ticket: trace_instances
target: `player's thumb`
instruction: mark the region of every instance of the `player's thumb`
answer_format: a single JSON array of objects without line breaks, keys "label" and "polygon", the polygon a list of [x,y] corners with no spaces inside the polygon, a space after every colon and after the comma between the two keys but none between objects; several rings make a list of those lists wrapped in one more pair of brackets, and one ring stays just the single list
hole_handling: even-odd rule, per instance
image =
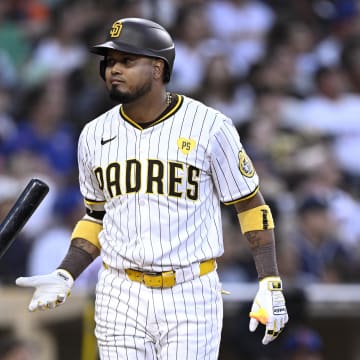
[{"label": "player's thumb", "polygon": [[255,331],[259,323],[259,322],[265,325],[267,322],[268,318],[268,314],[266,310],[264,308],[260,307],[256,304],[254,304],[249,314],[250,318],[249,329],[251,332]]}]

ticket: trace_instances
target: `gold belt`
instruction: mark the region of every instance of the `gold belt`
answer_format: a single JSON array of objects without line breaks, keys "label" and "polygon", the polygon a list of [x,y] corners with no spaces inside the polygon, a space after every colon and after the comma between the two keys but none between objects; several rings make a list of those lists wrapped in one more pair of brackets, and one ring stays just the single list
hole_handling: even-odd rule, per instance
[{"label": "gold belt", "polygon": [[[138,270],[132,269],[126,269],[125,272],[130,280],[142,283],[146,286],[152,288],[169,288],[173,287],[176,283],[176,271],[172,270],[163,272],[143,272]],[[215,259],[211,259],[201,262],[199,265],[200,272],[199,275],[201,276],[209,273],[216,269],[216,263]]]}]

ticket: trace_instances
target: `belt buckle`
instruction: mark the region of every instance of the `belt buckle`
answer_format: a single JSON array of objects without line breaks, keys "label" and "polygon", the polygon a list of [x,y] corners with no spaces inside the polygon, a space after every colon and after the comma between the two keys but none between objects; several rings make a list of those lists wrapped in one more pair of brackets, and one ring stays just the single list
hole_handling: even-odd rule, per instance
[{"label": "belt buckle", "polygon": [[160,273],[145,272],[143,275],[142,281],[145,286],[152,288],[169,288],[173,287],[176,283],[176,272],[173,270],[169,270],[171,271],[167,271]]}]

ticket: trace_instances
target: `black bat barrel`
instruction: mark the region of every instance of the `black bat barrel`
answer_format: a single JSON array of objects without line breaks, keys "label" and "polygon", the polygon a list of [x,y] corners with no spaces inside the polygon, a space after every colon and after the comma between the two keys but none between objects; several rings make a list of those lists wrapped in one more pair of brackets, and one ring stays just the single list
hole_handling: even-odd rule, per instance
[{"label": "black bat barrel", "polygon": [[16,201],[15,203],[8,213],[3,221],[0,225],[0,258],[3,256],[14,240],[16,236],[24,226],[47,194],[49,190],[49,185],[38,179],[31,179]]}]

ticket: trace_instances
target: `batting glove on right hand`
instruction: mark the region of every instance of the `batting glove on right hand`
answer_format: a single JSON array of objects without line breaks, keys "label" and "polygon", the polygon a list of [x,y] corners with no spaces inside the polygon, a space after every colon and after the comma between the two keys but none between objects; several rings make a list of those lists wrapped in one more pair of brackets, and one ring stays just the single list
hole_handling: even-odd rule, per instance
[{"label": "batting glove on right hand", "polygon": [[277,338],[285,326],[288,321],[288,316],[284,297],[282,291],[282,280],[278,277],[266,277],[259,282],[259,288],[254,300],[249,317],[250,315],[249,331],[254,332],[258,326],[259,322],[266,326],[265,335],[261,342],[265,345]]},{"label": "batting glove on right hand", "polygon": [[35,291],[28,307],[29,311],[52,309],[64,303],[71,292],[74,281],[71,275],[68,271],[62,269],[58,269],[49,274],[29,277],[20,277],[16,279],[16,285],[23,287],[34,287]]}]

